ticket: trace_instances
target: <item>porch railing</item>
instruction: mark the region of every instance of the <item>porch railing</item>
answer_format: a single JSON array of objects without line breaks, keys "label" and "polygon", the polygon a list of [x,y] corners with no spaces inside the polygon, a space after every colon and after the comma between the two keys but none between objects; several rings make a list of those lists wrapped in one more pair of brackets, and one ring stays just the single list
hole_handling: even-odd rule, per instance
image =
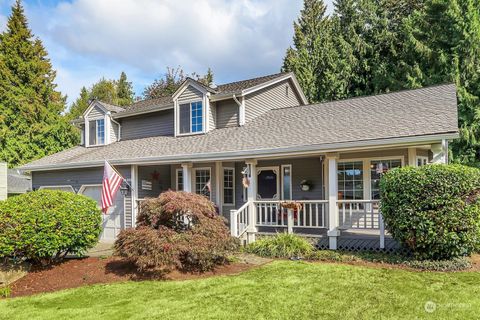
[{"label": "porch railing", "polygon": [[242,207],[237,210],[230,210],[230,217],[231,235],[235,237],[240,237],[247,231],[249,224],[249,215],[251,208],[250,202],[246,202]]},{"label": "porch railing", "polygon": [[[299,210],[292,210],[291,227],[308,228],[325,228],[327,224],[327,214],[328,200],[300,200],[295,202],[300,204]],[[289,217],[288,209],[282,208],[281,203],[283,201],[255,201],[254,204],[256,211],[256,226],[271,227],[289,227]]]},{"label": "porch railing", "polygon": [[339,227],[342,229],[379,229],[381,217],[379,209],[379,200],[340,200],[337,201],[339,208],[338,215],[339,213]]}]

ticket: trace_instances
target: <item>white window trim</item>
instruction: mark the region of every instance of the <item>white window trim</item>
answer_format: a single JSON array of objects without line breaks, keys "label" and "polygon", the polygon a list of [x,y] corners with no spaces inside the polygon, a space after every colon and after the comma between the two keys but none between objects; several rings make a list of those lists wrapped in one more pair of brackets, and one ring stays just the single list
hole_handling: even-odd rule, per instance
[{"label": "white window trim", "polygon": [[[110,122],[107,114],[105,114],[105,115],[101,117],[87,118],[85,120],[85,132],[85,146],[88,147],[94,147],[106,145],[110,143],[110,133],[109,135],[110,129],[110,125],[109,127]],[[102,144],[90,144],[90,140],[89,137],[90,132],[89,127],[90,121],[96,121],[104,119],[104,143]],[[96,136],[96,141],[98,137],[98,127],[96,124],[96,128],[95,132]]]},{"label": "white window trim", "polygon": [[[405,158],[402,154],[398,156],[376,157],[360,158],[342,159],[337,161],[338,163],[353,162],[363,162],[363,172],[364,170],[363,177],[363,196],[364,200],[371,200],[371,182],[370,165],[371,161],[394,160],[401,160],[401,167],[405,167]],[[338,173],[338,167],[337,170]]]},{"label": "white window trim", "polygon": [[293,200],[293,178],[292,165],[290,164],[284,164],[286,165],[281,165],[281,196],[282,200],[284,200],[286,199],[283,199],[284,193],[284,168],[290,167],[290,199]]},{"label": "white window trim", "polygon": [[[176,107],[175,109],[177,110],[175,118],[176,120],[176,126],[175,124],[176,130],[176,135],[179,136],[188,136],[193,135],[204,134],[206,131],[206,110],[207,108],[205,103],[205,99],[196,99],[194,100],[183,101],[180,103],[177,99],[176,103]],[[191,125],[192,127],[192,103],[202,102],[202,131],[195,132],[191,132],[192,130]],[[190,132],[184,133],[180,133],[180,105],[184,105],[185,104],[189,104],[190,109],[189,114],[189,120]]]},{"label": "white window trim", "polygon": [[44,185],[46,186],[41,186],[37,189],[40,190],[44,189],[48,190],[52,188],[70,188],[74,194],[75,192],[76,194],[75,190],[72,185]]},{"label": "white window trim", "polygon": [[183,185],[185,185],[185,177],[183,177],[183,172],[183,168],[178,168],[180,169],[176,169],[176,174],[175,178],[176,184],[176,191],[182,191],[183,191],[183,187],[182,186],[182,190],[179,190],[179,182],[178,180],[179,174],[180,171],[182,174]]},{"label": "white window trim", "polygon": [[209,197],[210,201],[212,198],[212,189],[213,191],[212,184],[212,172],[211,167],[199,167],[197,168],[193,168],[193,176],[192,174],[193,182],[193,187],[192,189],[195,194],[198,194],[200,193],[197,193],[196,178],[197,171],[203,170],[207,170],[209,171],[210,179],[210,183],[211,189]]},{"label": "white window trim", "polygon": [[[418,166],[418,160],[421,160],[422,162],[422,164],[425,160],[425,164],[429,164],[429,160],[428,156],[416,156],[415,162],[415,166],[419,167]],[[423,164],[421,165],[423,166]]]},{"label": "white window trim", "polygon": [[[222,204],[226,206],[234,206],[236,201],[235,197],[236,187],[235,182],[236,184],[235,173],[235,168],[233,167],[223,167],[222,176],[222,186],[221,191],[222,189]],[[232,170],[233,174],[232,179],[233,177],[232,183],[233,183],[232,187],[233,195],[232,199],[234,201],[231,203],[224,202],[224,196],[225,184],[224,186],[225,180],[225,170]]]}]

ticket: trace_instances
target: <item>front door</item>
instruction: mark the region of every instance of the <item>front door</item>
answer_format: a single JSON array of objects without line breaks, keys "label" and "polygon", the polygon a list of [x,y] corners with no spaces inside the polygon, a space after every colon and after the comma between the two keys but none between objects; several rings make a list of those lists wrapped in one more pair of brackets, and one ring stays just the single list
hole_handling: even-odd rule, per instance
[{"label": "front door", "polygon": [[257,170],[257,185],[256,200],[279,200],[279,167],[258,167]]}]

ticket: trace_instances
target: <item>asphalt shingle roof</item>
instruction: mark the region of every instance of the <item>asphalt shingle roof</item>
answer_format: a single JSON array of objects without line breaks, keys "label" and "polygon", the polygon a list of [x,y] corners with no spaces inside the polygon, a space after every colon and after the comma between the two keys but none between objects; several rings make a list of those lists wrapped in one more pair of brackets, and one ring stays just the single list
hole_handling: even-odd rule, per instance
[{"label": "asphalt shingle roof", "polygon": [[[107,106],[119,108],[118,110],[109,110],[116,112],[116,116],[121,117],[133,113],[139,113],[154,110],[161,110],[173,107],[173,101],[172,96],[166,96],[153,99],[147,99],[136,102],[131,105],[123,107],[124,108],[109,105]],[[288,73],[279,73],[250,79],[219,85],[214,88],[208,87],[197,81],[198,84],[215,94],[233,94],[269,81],[287,74]],[[196,80],[189,78],[191,80],[196,81]],[[104,105],[108,104],[102,103]]]},{"label": "asphalt shingle roof", "polygon": [[318,104],[276,109],[272,110],[240,127],[213,130],[203,135],[176,137],[163,136],[117,142],[106,146],[89,148],[78,146],[27,164],[23,169],[61,165],[80,165],[84,163],[100,163],[105,159],[122,163],[137,159],[198,159],[207,155],[213,157],[217,154],[248,152],[252,155],[263,150],[273,153],[277,150],[313,146],[317,150],[328,149],[328,145],[353,142],[364,142],[373,140],[420,136],[458,132],[456,92],[455,86],[450,84],[425,88]]},{"label": "asphalt shingle roof", "polygon": [[27,175],[25,175],[21,173],[15,169],[9,169],[7,175],[7,192],[10,194],[18,194],[27,192],[32,190],[32,184],[31,177]]}]

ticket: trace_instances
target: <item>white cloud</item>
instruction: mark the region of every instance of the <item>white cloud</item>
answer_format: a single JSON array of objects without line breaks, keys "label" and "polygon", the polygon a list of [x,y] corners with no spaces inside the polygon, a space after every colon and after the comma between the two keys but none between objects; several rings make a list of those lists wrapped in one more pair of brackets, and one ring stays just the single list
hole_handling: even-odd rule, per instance
[{"label": "white cloud", "polygon": [[33,30],[44,42],[49,52],[54,66],[58,71],[57,81],[61,90],[69,95],[69,102],[77,95],[82,85],[89,85],[103,76],[117,78],[120,71],[124,70],[137,87],[137,93],[141,94],[141,88],[163,74],[167,66],[182,66],[186,72],[204,73],[208,67],[212,67],[217,83],[238,80],[279,71],[285,51],[292,41],[293,30],[292,23],[296,19],[303,4],[301,0],[103,0],[75,0],[61,2],[54,7],[36,2],[24,5]]}]

